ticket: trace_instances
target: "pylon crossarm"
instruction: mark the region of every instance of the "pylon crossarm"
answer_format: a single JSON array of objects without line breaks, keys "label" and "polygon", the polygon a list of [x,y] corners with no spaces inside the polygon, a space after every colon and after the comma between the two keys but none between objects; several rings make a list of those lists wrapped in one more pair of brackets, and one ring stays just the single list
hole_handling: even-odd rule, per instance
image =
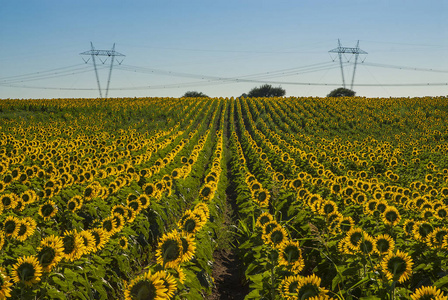
[{"label": "pylon crossarm", "polygon": [[[98,88],[101,99],[102,97],[102,92],[95,58],[98,58],[102,64],[105,64],[109,56],[111,58],[111,62],[110,66],[105,96],[107,99],[108,95],[109,87],[110,83],[114,60],[116,60],[121,65],[125,57],[125,55],[116,51],[115,50],[115,42],[111,50],[100,50],[94,49],[92,41],[91,44],[91,50],[80,53],[80,55],[89,56],[88,60],[82,58],[86,64],[92,57],[92,60],[97,81]],[[119,57],[122,59],[115,59],[115,57]],[[105,59],[100,58],[105,55]]]}]

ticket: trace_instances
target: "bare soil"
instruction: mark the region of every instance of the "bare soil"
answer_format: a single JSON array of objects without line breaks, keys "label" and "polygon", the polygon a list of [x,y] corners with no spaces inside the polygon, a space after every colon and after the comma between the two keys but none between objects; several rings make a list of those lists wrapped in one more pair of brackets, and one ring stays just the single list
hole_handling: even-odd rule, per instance
[{"label": "bare soil", "polygon": [[230,250],[221,250],[215,251],[214,256],[213,278],[215,279],[215,286],[213,289],[212,294],[206,299],[211,300],[216,300],[220,299],[227,300],[243,300],[248,293],[249,288],[247,284],[243,284],[244,275],[241,269],[241,265],[238,260],[238,257],[234,253],[234,249]]}]

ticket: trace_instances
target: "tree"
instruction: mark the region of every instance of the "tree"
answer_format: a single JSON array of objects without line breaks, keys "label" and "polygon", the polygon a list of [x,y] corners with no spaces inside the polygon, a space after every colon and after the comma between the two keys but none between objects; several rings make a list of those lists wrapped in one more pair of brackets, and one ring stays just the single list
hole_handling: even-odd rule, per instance
[{"label": "tree", "polygon": [[328,97],[352,97],[357,93],[352,90],[346,88],[340,87],[342,88],[338,88],[330,92],[327,96]]},{"label": "tree", "polygon": [[193,91],[188,91],[181,97],[208,97],[206,98],[210,97],[205,94],[201,92]]},{"label": "tree", "polygon": [[281,87],[273,87],[268,84],[266,84],[259,87],[256,87],[249,91],[250,92],[246,95],[249,97],[280,97],[285,95],[286,91]]}]

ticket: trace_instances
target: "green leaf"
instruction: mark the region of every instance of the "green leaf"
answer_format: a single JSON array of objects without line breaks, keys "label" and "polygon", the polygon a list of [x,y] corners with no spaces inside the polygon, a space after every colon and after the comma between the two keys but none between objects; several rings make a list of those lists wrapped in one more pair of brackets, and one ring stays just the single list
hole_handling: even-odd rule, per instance
[{"label": "green leaf", "polygon": [[47,289],[46,290],[46,294],[52,299],[66,299],[66,295],[62,292],[56,289],[56,288],[51,287]]},{"label": "green leaf", "polygon": [[448,275],[445,275],[445,276],[441,278],[434,283],[434,286],[440,289],[441,288],[448,284]]}]

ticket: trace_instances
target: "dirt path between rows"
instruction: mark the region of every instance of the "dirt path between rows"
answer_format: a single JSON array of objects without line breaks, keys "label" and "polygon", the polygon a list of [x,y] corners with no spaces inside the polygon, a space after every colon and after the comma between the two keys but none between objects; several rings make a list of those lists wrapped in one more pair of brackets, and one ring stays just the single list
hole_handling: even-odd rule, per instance
[{"label": "dirt path between rows", "polygon": [[219,250],[214,253],[214,258],[215,262],[213,270],[213,277],[215,280],[215,286],[208,300],[216,300],[220,299],[227,300],[243,300],[248,292],[248,286],[242,284],[242,282],[244,275],[240,269],[241,268],[238,259],[234,253],[234,249],[230,250]]}]

